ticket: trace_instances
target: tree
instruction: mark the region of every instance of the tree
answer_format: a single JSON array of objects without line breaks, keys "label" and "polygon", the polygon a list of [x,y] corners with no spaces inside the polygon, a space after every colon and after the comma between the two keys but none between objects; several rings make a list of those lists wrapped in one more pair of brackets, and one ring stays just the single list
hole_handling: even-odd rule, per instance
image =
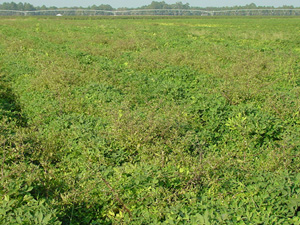
[{"label": "tree", "polygon": [[42,5],[40,9],[43,10],[47,10],[47,8],[44,4],[43,7]]},{"label": "tree", "polygon": [[101,10],[105,10],[112,11],[113,9],[113,7],[111,5],[107,4],[102,4],[98,7],[100,11]]},{"label": "tree", "polygon": [[15,2],[11,2],[10,5],[10,9],[13,10],[18,10],[18,6]]},{"label": "tree", "polygon": [[88,8],[95,10],[104,10],[111,11],[115,9],[111,6],[107,4],[102,4],[98,6],[94,5],[93,5],[90,7]]},{"label": "tree", "polygon": [[27,11],[32,11],[36,10],[34,6],[28,3],[24,3],[24,10]]},{"label": "tree", "polygon": [[250,9],[256,9],[257,7],[255,3],[251,3],[251,4],[245,6],[245,8]]},{"label": "tree", "polygon": [[189,9],[190,8],[189,3],[184,4],[181,2],[177,2],[171,6],[173,7],[171,8],[178,9]]},{"label": "tree", "polygon": [[156,1],[152,1],[150,5],[147,6],[148,9],[165,9],[163,8],[169,5],[164,2],[165,1],[160,2]]},{"label": "tree", "polygon": [[19,2],[17,6],[18,8],[18,10],[24,10],[24,4],[21,2]]}]

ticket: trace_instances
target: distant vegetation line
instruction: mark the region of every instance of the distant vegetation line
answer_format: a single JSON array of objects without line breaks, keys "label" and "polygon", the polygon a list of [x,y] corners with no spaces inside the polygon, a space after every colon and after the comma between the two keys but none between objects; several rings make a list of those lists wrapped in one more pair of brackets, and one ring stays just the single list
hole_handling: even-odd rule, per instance
[{"label": "distant vegetation line", "polygon": [[0,10],[6,10],[29,11],[49,10],[66,9],[75,9],[98,10],[116,11],[121,10],[132,10],[151,9],[156,10],[160,9],[163,10],[172,9],[179,10],[177,9],[186,10],[198,10],[211,11],[234,10],[240,10],[245,9],[243,10],[264,9],[300,9],[300,7],[295,7],[291,5],[285,5],[281,7],[263,6],[258,6],[253,3],[244,5],[246,6],[220,7],[198,7],[192,6],[188,3],[184,4],[182,2],[178,2],[174,4],[168,4],[164,1],[158,2],[160,1],[153,1],[149,4],[141,7],[133,8],[124,7],[118,8],[114,8],[108,4],[94,5],[87,7],[61,7],[61,8],[54,6],[48,7],[44,5],[42,6],[34,6],[29,3],[25,3],[5,2],[2,4],[0,4]]},{"label": "distant vegetation line", "polygon": [[147,15],[184,16],[300,16],[300,9],[245,9],[213,10],[187,9],[133,9],[111,10],[79,9],[65,8],[67,9],[58,9],[36,10],[31,11],[19,10],[0,10],[0,15],[5,16],[12,16],[16,15],[21,16],[64,16],[98,16],[102,15],[109,16],[122,16],[126,15],[130,16],[142,15],[146,16]]}]

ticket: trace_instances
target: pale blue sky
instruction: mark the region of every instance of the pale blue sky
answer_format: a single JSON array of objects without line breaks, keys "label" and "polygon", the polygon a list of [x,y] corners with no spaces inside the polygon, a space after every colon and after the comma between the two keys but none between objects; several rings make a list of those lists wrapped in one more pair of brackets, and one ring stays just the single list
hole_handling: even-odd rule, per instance
[{"label": "pale blue sky", "polygon": [[[0,0],[0,4],[4,2],[10,2],[12,1],[17,3],[20,2],[26,2],[31,4],[35,6],[43,6],[41,5],[52,6],[62,7],[66,6],[68,7],[77,6],[81,6],[85,7],[89,6],[94,5],[108,4],[115,8],[122,7],[137,7],[150,4],[153,0],[139,0],[141,1],[133,0],[75,0],[30,0],[24,1],[4,0]],[[182,0],[181,2],[190,4],[190,6],[198,6],[202,7],[213,6],[225,6],[244,5],[248,4],[253,3],[260,6],[274,6],[276,7],[286,5],[292,5],[296,7],[300,7],[300,0],[226,0],[202,0],[204,1],[198,0],[192,0],[186,1]],[[177,2],[181,0],[165,0],[165,3],[172,4]]]}]

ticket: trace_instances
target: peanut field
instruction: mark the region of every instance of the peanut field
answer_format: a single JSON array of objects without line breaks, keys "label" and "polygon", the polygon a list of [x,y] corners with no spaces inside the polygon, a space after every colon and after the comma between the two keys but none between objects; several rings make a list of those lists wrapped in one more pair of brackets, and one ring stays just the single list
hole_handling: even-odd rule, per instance
[{"label": "peanut field", "polygon": [[0,17],[0,189],[0,224],[10,224],[200,224],[300,224],[300,23],[300,17],[147,17]]}]

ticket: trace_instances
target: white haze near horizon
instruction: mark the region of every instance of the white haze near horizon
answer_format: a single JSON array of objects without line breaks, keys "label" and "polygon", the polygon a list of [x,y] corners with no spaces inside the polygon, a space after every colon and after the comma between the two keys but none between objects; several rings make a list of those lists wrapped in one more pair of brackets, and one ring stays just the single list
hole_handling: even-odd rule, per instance
[{"label": "white haze near horizon", "polygon": [[[79,6],[85,7],[95,5],[108,4],[115,8],[125,7],[132,8],[148,5],[153,1],[151,0],[142,0],[138,1],[134,0],[101,0],[30,0],[24,1],[4,0],[0,0],[0,4],[7,2],[15,2],[17,3],[22,2],[26,2],[31,4],[35,6],[39,6],[46,5],[47,7],[51,6],[62,7],[76,7],[74,6],[81,7]],[[233,0],[229,1],[223,0],[213,0],[207,1],[192,0],[186,1],[182,0],[181,2],[184,4],[188,3],[192,6],[205,7],[213,6],[215,7],[243,5],[254,3],[258,6],[272,6],[277,7],[285,5],[291,5],[295,7],[300,7],[300,0],[262,0],[258,1],[252,0]],[[164,0],[168,4],[173,4],[181,0]]]}]

